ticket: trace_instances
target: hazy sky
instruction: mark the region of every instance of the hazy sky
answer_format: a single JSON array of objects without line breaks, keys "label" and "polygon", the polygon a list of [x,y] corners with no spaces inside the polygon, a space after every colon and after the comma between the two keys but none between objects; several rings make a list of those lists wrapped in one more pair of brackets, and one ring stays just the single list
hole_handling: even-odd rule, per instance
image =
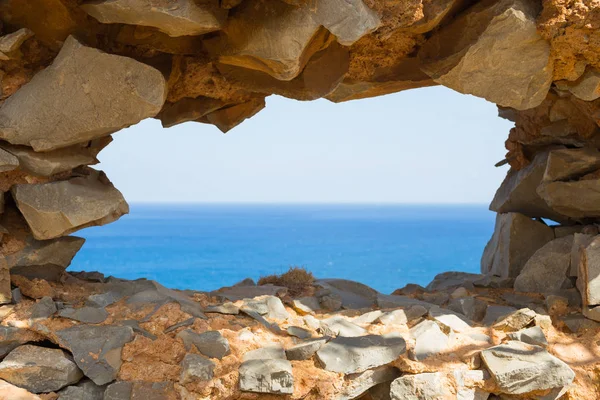
[{"label": "hazy sky", "polygon": [[224,135],[214,126],[189,122],[166,130],[162,128],[159,121],[149,120],[114,135],[114,142],[101,153],[99,165],[130,202],[354,202],[397,203],[489,203],[506,172],[506,167],[495,169],[494,164],[505,156],[504,142],[512,123],[497,117],[496,106],[478,98],[462,95],[441,86],[407,91],[382,97],[335,104],[328,101],[300,102],[275,96],[267,97],[267,108]]}]

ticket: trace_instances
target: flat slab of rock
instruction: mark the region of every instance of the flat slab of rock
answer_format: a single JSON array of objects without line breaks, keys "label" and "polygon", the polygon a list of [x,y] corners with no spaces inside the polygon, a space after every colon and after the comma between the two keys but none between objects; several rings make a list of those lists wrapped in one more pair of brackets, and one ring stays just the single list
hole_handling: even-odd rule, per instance
[{"label": "flat slab of rock", "polygon": [[391,399],[394,400],[420,399],[427,400],[444,400],[448,398],[449,394],[443,383],[442,374],[438,373],[425,373],[414,375],[405,375],[393,381],[390,390]]},{"label": "flat slab of rock", "polygon": [[473,323],[463,316],[455,312],[437,307],[432,307],[429,311],[429,316],[442,325],[456,332],[464,332],[469,330]]},{"label": "flat slab of rock", "polygon": [[[7,99],[0,109],[0,137],[10,143],[31,146],[37,151],[48,151],[99,138],[158,114],[166,98],[166,82],[162,73],[154,68],[130,58],[103,53],[99,50],[82,45],[74,37],[69,37],[51,66],[36,74],[32,80]],[[85,71],[85,76],[80,75]]]},{"label": "flat slab of rock", "polygon": [[321,347],[321,349],[316,353],[325,370],[347,374],[363,372],[369,369],[387,364],[395,360],[406,351],[406,344],[404,339],[400,335],[394,334],[386,335],[369,335],[358,337],[337,337]]},{"label": "flat slab of rock", "polygon": [[104,400],[134,400],[138,399],[151,400],[160,400],[173,399],[174,387],[173,382],[145,382],[139,381],[133,382],[121,381],[110,384],[106,389],[104,397]]},{"label": "flat slab of rock", "polygon": [[486,312],[485,316],[482,322],[483,325],[488,326],[492,325],[498,320],[518,310],[514,307],[502,306],[488,306]]},{"label": "flat slab of rock", "polygon": [[536,251],[526,263],[521,272],[515,281],[514,287],[516,291],[524,292],[543,293],[552,293],[565,288],[570,283],[569,279],[571,255],[573,240],[573,234],[562,238],[553,240]]},{"label": "flat slab of rock", "polygon": [[369,370],[364,372],[345,376],[344,385],[337,396],[332,400],[351,400],[359,398],[363,394],[367,392],[371,388],[379,384],[386,382],[390,382],[397,378],[401,375],[400,371],[396,368],[391,366],[384,366]]},{"label": "flat slab of rock", "polygon": [[219,1],[211,0],[198,3],[192,0],[178,0],[177,7],[173,7],[173,3],[167,0],[155,0],[150,4],[142,0],[104,0],[84,4],[80,6],[90,15],[101,22],[110,24],[119,23],[154,27],[170,36],[176,37],[181,36],[191,36],[200,35],[221,29],[227,16],[227,11],[219,7]]},{"label": "flat slab of rock", "polygon": [[301,297],[303,298],[294,299],[292,302],[293,307],[299,314],[304,315],[313,313],[321,309],[318,299],[315,297]]},{"label": "flat slab of rock", "polygon": [[243,357],[243,361],[265,359],[277,359],[286,360],[286,354],[284,348],[280,344],[276,344],[260,348],[244,353]]},{"label": "flat slab of rock", "polygon": [[96,385],[103,385],[115,380],[122,364],[121,356],[122,346],[134,338],[133,331],[130,327],[122,326],[92,326],[80,325],[65,329],[55,332],[58,338],[61,346],[70,350],[76,363],[86,376],[92,380]]},{"label": "flat slab of rock", "polygon": [[18,158],[11,153],[3,149],[0,149],[0,172],[6,172],[14,170],[19,167],[19,162]]},{"label": "flat slab of rock", "polygon": [[106,310],[102,308],[88,307],[77,308],[79,309],[69,308],[64,308],[58,312],[58,316],[74,320],[85,323],[94,324],[98,324],[106,320],[109,314]]},{"label": "flat slab of rock", "polygon": [[286,358],[289,360],[307,360],[311,358],[328,340],[324,338],[319,339],[315,339],[300,343],[296,345],[285,350]]},{"label": "flat slab of rock", "polygon": [[502,393],[517,395],[537,391],[559,388],[569,385],[573,381],[575,374],[567,364],[550,354],[541,347],[527,344],[516,341],[510,341],[504,344],[487,349],[481,352],[482,359],[487,369],[495,380],[498,387]]},{"label": "flat slab of rock", "polygon": [[486,302],[475,297],[468,296],[470,297],[459,298],[451,300],[448,306],[450,310],[457,312],[463,315],[468,319],[474,321],[482,321],[485,316],[488,306]]},{"label": "flat slab of rock", "polygon": [[68,385],[78,382],[83,375],[81,370],[77,366],[70,355],[64,351],[59,349],[53,349],[30,345],[25,345],[17,348],[7,355],[0,364],[0,378],[6,381],[35,393],[39,393],[56,391]]},{"label": "flat slab of rock", "polygon": [[289,289],[280,286],[266,285],[262,285],[260,286],[237,286],[219,289],[217,292],[211,292],[212,295],[231,301],[235,301],[252,298],[268,295],[272,296],[285,295]]},{"label": "flat slab of rock", "polygon": [[502,317],[497,320],[493,327],[499,330],[511,332],[517,331],[522,329],[533,323],[536,317],[536,313],[528,308],[523,308]]},{"label": "flat slab of rock", "polygon": [[515,340],[530,344],[544,347],[548,345],[548,343],[544,333],[540,327],[535,326],[533,327],[524,329],[516,332],[510,333],[507,335],[511,340]]},{"label": "flat slab of rock", "polygon": [[368,333],[365,329],[349,321],[345,318],[341,316],[334,316],[320,321],[320,324],[323,334],[330,336],[334,336],[353,337],[360,336],[364,335]]},{"label": "flat slab of rock", "polygon": [[190,350],[192,346],[195,346],[199,352],[208,357],[212,358],[221,359],[230,352],[229,342],[225,339],[219,331],[209,331],[201,333],[197,333],[189,329],[180,332],[176,336],[182,339],[187,350]]},{"label": "flat slab of rock", "polygon": [[58,392],[58,400],[104,400],[105,387],[96,385],[92,381],[88,380],[84,380],[76,384],[77,385],[67,387]]},{"label": "flat slab of rock", "polygon": [[433,321],[427,320],[422,322],[410,329],[410,333],[415,341],[415,345],[410,353],[411,359],[418,361],[423,360],[433,355],[436,355],[442,353],[447,350],[449,342],[448,336],[442,332],[437,323]]},{"label": "flat slab of rock", "polygon": [[0,326],[0,358],[2,358],[10,352],[16,348],[27,343],[27,342],[41,339],[36,335],[29,331],[21,328],[4,326]]},{"label": "flat slab of rock", "polygon": [[35,238],[39,240],[45,240],[67,235],[73,232],[86,227],[104,225],[114,221],[129,212],[129,207],[122,195],[108,180],[103,173],[91,170],[90,174],[85,177],[78,177],[65,181],[61,181],[42,184],[25,184],[13,186],[12,193],[18,208],[25,218]]},{"label": "flat slab of rock", "polygon": [[213,378],[214,374],[215,363],[208,359],[199,355],[187,353],[181,364],[181,370],[180,382],[184,385],[191,382],[204,381],[208,381]]},{"label": "flat slab of rock", "polygon": [[291,363],[287,360],[277,359],[253,359],[245,361],[240,365],[239,372],[239,378],[240,390],[246,392],[280,394],[292,394],[294,390],[294,382]]}]

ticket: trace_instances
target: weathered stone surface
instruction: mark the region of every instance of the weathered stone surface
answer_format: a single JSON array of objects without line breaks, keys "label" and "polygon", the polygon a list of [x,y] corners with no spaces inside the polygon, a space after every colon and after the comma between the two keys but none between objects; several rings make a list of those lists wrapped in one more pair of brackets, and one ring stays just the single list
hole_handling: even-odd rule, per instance
[{"label": "weathered stone surface", "polygon": [[301,298],[295,299],[292,301],[292,305],[295,311],[302,315],[311,314],[321,309],[318,299],[315,297],[303,297]]},{"label": "weathered stone surface", "polygon": [[296,345],[285,350],[287,360],[307,360],[311,358],[328,340],[324,338],[319,339],[315,339],[300,343]]},{"label": "weathered stone surface", "polygon": [[286,360],[276,359],[255,359],[244,361],[239,368],[239,374],[240,390],[248,392],[282,394],[292,394],[294,390],[294,381],[292,373],[292,366],[290,362]]},{"label": "weathered stone surface", "polygon": [[507,343],[484,350],[481,354],[482,359],[486,367],[493,377],[500,391],[509,394],[522,394],[542,390],[561,388],[570,384],[576,376],[569,366],[540,347],[516,341],[509,341]]},{"label": "weathered stone surface", "polygon": [[0,326],[0,359],[7,355],[9,353],[16,348],[20,346],[36,339],[36,335],[29,333],[24,329],[18,328],[16,327]]},{"label": "weathered stone surface", "polygon": [[325,335],[332,336],[354,337],[361,336],[367,334],[367,331],[363,328],[349,321],[345,318],[341,316],[334,316],[329,318],[328,318],[321,321],[320,326],[322,331]]},{"label": "weathered stone surface", "polygon": [[31,229],[35,238],[39,240],[51,239],[66,235],[80,229],[91,226],[103,225],[114,221],[123,215],[129,213],[129,207],[122,195],[108,180],[104,174],[91,170],[87,176],[73,178],[69,180],[42,184],[16,185],[12,188],[12,193],[18,207]]},{"label": "weathered stone surface", "polygon": [[13,385],[5,381],[0,379],[0,392],[5,399],[24,400],[42,400],[40,397],[26,390]]},{"label": "weathered stone surface", "polygon": [[338,337],[332,340],[320,348],[317,352],[317,357],[326,370],[336,372],[347,374],[363,372],[369,369],[387,364],[395,360],[406,351],[406,344],[403,338],[396,334],[388,334],[386,335],[367,335],[359,337]]},{"label": "weathered stone surface", "polygon": [[14,170],[19,167],[19,160],[11,153],[0,148],[0,172],[6,172]]},{"label": "weathered stone surface", "polygon": [[582,295],[583,304],[586,306],[600,304],[600,237],[597,236],[585,247],[580,251],[579,276],[577,285]]},{"label": "weathered stone surface", "polygon": [[135,400],[139,399],[150,400],[175,400],[176,398],[174,394],[174,386],[172,382],[139,382],[141,381],[131,382],[122,381],[120,382],[116,382],[108,386],[105,392],[104,400]]},{"label": "weathered stone surface", "polygon": [[353,319],[352,321],[354,324],[367,325],[374,323],[384,314],[384,312],[380,310],[374,310],[361,315]]},{"label": "weathered stone surface", "polygon": [[573,236],[568,236],[562,238],[553,240],[542,247],[533,254],[531,258],[527,261],[520,274],[515,281],[514,287],[516,291],[525,292],[551,293],[567,287],[570,282],[569,278],[570,268],[571,253],[573,242]]},{"label": "weathered stone surface", "polygon": [[460,314],[454,312],[450,310],[443,309],[439,307],[433,307],[429,309],[429,316],[443,326],[456,332],[461,332],[468,331],[472,325],[472,321],[470,321],[466,318]]},{"label": "weathered stone surface", "polygon": [[591,320],[600,322],[600,306],[583,306],[582,309],[583,314],[586,318],[591,319]]},{"label": "weathered stone surface", "polygon": [[425,373],[414,375],[405,375],[393,381],[391,385],[391,400],[421,399],[426,400],[445,400],[449,394],[443,384],[442,375],[439,373]]},{"label": "weathered stone surface", "polygon": [[22,28],[14,32],[0,37],[0,53],[4,53],[6,55],[15,51],[18,50],[25,41],[35,35],[30,29],[26,28]]},{"label": "weathered stone surface", "polygon": [[98,294],[90,295],[87,299],[85,304],[89,307],[93,307],[100,308],[108,306],[115,303],[120,300],[123,296],[117,292],[109,292]]},{"label": "weathered stone surface", "polygon": [[312,335],[310,331],[306,329],[296,326],[290,326],[286,328],[287,333],[292,336],[296,337],[300,339],[307,339],[311,337],[312,337]]},{"label": "weathered stone surface", "polygon": [[576,315],[570,315],[564,318],[563,317],[563,321],[566,326],[571,332],[575,333],[579,333],[583,331],[596,329],[600,328],[600,323],[591,320],[581,315],[574,314]]},{"label": "weathered stone surface", "polygon": [[254,286],[256,285],[246,285],[242,286],[236,286],[219,289],[217,292],[211,292],[212,295],[231,301],[235,301],[263,296],[282,296],[286,294],[288,290],[286,287],[270,285]]},{"label": "weathered stone surface", "polygon": [[[166,81],[162,74],[156,69],[126,57],[106,54],[98,50],[84,46],[71,36],[65,43],[60,53],[52,65],[36,75],[31,81],[6,100],[0,109],[0,138],[12,143],[31,146],[37,151],[47,151],[87,141],[104,136],[149,117],[155,116],[161,109],[166,97]],[[86,71],[85,77],[81,76],[81,71]]]},{"label": "weathered stone surface", "polygon": [[221,359],[230,352],[229,343],[226,338],[225,339],[219,331],[208,331],[199,334],[191,330],[183,330],[176,336],[182,339],[187,350],[190,350],[192,345],[196,347],[199,352],[208,357],[213,358]]},{"label": "weathered stone surface", "polygon": [[499,330],[506,331],[517,331],[522,329],[533,323],[536,316],[535,312],[527,308],[524,308],[502,317],[494,324],[494,328]]},{"label": "weathered stone surface", "polygon": [[481,273],[486,274],[491,274],[505,278],[510,277],[516,278],[523,268],[525,264],[535,252],[547,243],[554,239],[554,231],[542,222],[533,220],[520,213],[497,213],[494,234],[486,246],[481,261]]},{"label": "weathered stone surface", "polygon": [[270,359],[277,359],[286,360],[286,354],[284,348],[279,344],[269,346],[260,348],[244,353],[243,357],[243,361],[253,360]]},{"label": "weathered stone surface", "polygon": [[[463,93],[476,95],[503,106],[522,110],[536,107],[545,99],[552,81],[553,64],[550,58],[550,46],[536,31],[537,6],[523,0],[505,0],[501,1],[485,1],[477,4],[432,36],[420,51],[419,56],[423,63],[422,69],[437,82]],[[526,63],[522,62],[524,54],[528,58]],[[503,82],[502,86],[496,83]]]},{"label": "weathered stone surface", "polygon": [[444,334],[436,323],[432,321],[426,320],[411,328],[410,333],[415,341],[415,345],[410,353],[411,359],[418,361],[423,360],[431,356],[439,354],[447,350],[449,341],[449,337]]},{"label": "weathered stone surface", "polygon": [[493,324],[500,319],[517,311],[517,309],[513,307],[501,306],[488,306],[486,312],[485,316],[482,322],[483,325],[489,326]]},{"label": "weathered stone surface", "polygon": [[367,392],[371,388],[379,384],[392,381],[400,376],[400,372],[397,368],[390,366],[383,366],[360,373],[347,375],[344,380],[344,385],[340,392],[333,400],[351,400],[359,398],[363,394]]},{"label": "weathered stone surface", "polygon": [[214,362],[199,355],[193,354],[186,354],[181,364],[182,369],[180,378],[180,382],[183,384],[200,381],[208,381],[212,379],[214,375],[215,362]]},{"label": "weathered stone surface", "polygon": [[156,117],[161,120],[161,122],[163,127],[167,128],[186,122],[197,121],[207,115],[228,105],[229,104],[222,100],[201,96],[195,98],[184,98],[174,103],[167,103]]},{"label": "weathered stone surface", "polygon": [[200,35],[222,29],[228,12],[220,8],[217,0],[204,1],[200,3],[192,0],[178,0],[176,7],[169,0],[155,0],[151,3],[140,0],[102,0],[83,4],[82,8],[90,15],[101,22],[110,24],[119,23],[154,27],[172,37]]},{"label": "weathered stone surface", "polygon": [[472,282],[482,277],[482,275],[463,272],[453,271],[448,271],[439,274],[435,276],[433,280],[427,285],[427,290],[432,291],[439,291],[461,287],[467,286],[467,287],[471,286]]},{"label": "weathered stone surface", "polygon": [[122,363],[121,356],[122,346],[133,339],[133,332],[130,327],[120,326],[92,326],[80,325],[55,332],[58,338],[61,346],[70,350],[76,363],[86,376],[92,380],[96,385],[103,385],[112,381],[116,378]]},{"label": "weathered stone surface", "polygon": [[448,307],[451,310],[459,313],[465,316],[467,319],[478,322],[483,320],[488,307],[486,302],[478,299],[475,297],[467,297],[463,298],[459,298],[451,300]]},{"label": "weathered stone surface", "polygon": [[600,151],[594,148],[587,147],[579,149],[557,149],[549,152],[546,169],[542,181],[545,182],[564,181],[582,176],[594,171],[600,168]]},{"label": "weathered stone surface", "polygon": [[569,277],[579,277],[579,272],[581,257],[581,251],[591,243],[595,236],[591,235],[578,233],[575,233],[573,239],[573,244],[571,252],[570,264]]},{"label": "weathered stone surface", "polygon": [[127,299],[126,303],[134,308],[139,308],[153,303],[157,307],[164,304],[175,302],[179,304],[181,311],[201,319],[206,319],[200,304],[178,291],[169,289],[154,281],[140,279],[136,281],[137,285],[132,285],[130,281],[121,281],[117,280],[110,282],[111,290],[116,293],[122,296],[132,296]]},{"label": "weathered stone surface", "polygon": [[544,201],[556,212],[574,219],[579,220],[588,217],[600,217],[600,208],[598,204],[600,197],[597,193],[600,189],[600,180],[598,179],[567,182],[552,182],[543,184],[538,188],[538,192]]},{"label": "weathered stone surface", "polygon": [[0,255],[0,304],[7,304],[11,303],[12,299],[12,293],[10,277],[10,272],[8,264],[4,256]]},{"label": "weathered stone surface", "polygon": [[56,391],[68,385],[75,383],[81,379],[82,373],[73,360],[67,353],[59,349],[52,349],[30,345],[24,345],[17,348],[7,355],[0,364],[0,378],[13,384],[28,390],[34,393],[39,393]]},{"label": "weathered stone surface", "polygon": [[230,303],[226,303],[219,305],[206,307],[204,311],[206,313],[215,313],[227,315],[238,315],[239,313],[239,308],[232,303],[228,302]]},{"label": "weathered stone surface", "polygon": [[44,319],[54,315],[57,311],[56,303],[52,299],[51,297],[46,296],[41,299],[31,308],[30,313],[31,319],[35,320],[36,319]]},{"label": "weathered stone surface", "polygon": [[600,98],[600,71],[597,69],[589,67],[585,72],[576,82],[562,81],[556,83],[558,87],[563,90],[567,90],[580,99],[586,101],[593,101]]},{"label": "weathered stone surface", "polygon": [[197,121],[198,122],[208,123],[217,126],[218,129],[225,133],[237,126],[245,120],[252,117],[266,107],[266,104],[264,98],[255,98],[248,101],[241,103],[227,106],[209,113]]},{"label": "weathered stone surface", "polygon": [[536,326],[530,328],[524,329],[516,332],[510,333],[507,335],[510,339],[519,341],[530,344],[544,347],[548,345],[547,340],[541,328]]},{"label": "weathered stone surface", "polygon": [[41,278],[52,281],[56,281],[71,263],[71,261],[84,244],[85,239],[77,237],[70,236],[50,240],[38,241],[31,237],[27,238],[25,247],[17,252],[7,255],[6,258],[12,275],[21,275],[30,278]]},{"label": "weathered stone surface", "polygon": [[64,308],[58,312],[58,316],[78,321],[84,323],[94,324],[98,324],[106,320],[109,315],[104,308],[88,307],[82,307],[77,309],[71,308]]},{"label": "weathered stone surface", "polygon": [[84,380],[73,386],[66,387],[59,392],[58,393],[59,396],[57,400],[104,400],[105,386],[99,386],[89,380]]}]

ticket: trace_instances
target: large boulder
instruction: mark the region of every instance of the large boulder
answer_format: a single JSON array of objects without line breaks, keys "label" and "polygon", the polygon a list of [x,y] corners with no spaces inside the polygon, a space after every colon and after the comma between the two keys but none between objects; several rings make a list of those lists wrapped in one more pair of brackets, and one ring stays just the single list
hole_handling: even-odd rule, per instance
[{"label": "large boulder", "polygon": [[580,251],[580,258],[577,285],[580,290],[582,297],[583,305],[586,306],[600,305],[600,236],[596,236],[591,242]]},{"label": "large boulder", "polygon": [[572,285],[569,279],[571,255],[573,240],[573,235],[568,236],[551,241],[535,252],[525,265],[520,275],[516,278],[514,286],[515,290],[523,292],[552,293],[568,287]]},{"label": "large boulder", "polygon": [[[524,0],[486,0],[478,3],[466,11],[452,22],[435,33],[420,50],[419,55],[423,63],[422,69],[437,82],[465,94],[472,94],[503,106],[523,110],[539,106],[546,97],[552,82],[553,64],[550,58],[550,45],[536,31],[536,18],[540,10],[538,5]],[[527,57],[527,62],[523,62],[523,57]]]},{"label": "large boulder", "polygon": [[81,371],[74,362],[72,357],[62,350],[58,349],[53,349],[30,345],[24,345],[17,348],[4,358],[0,365],[0,378],[11,383],[34,393],[39,393],[56,391],[68,385],[78,382],[83,375]]},{"label": "large boulder", "polygon": [[18,208],[25,218],[35,238],[39,240],[45,240],[67,235],[84,227],[103,225],[114,221],[129,212],[129,208],[121,193],[110,183],[104,174],[90,169],[87,176],[81,176],[62,181],[39,184],[25,184],[15,185],[12,189],[12,193]]},{"label": "large boulder", "polygon": [[536,251],[554,238],[554,231],[542,222],[537,221],[518,213],[498,213],[496,219],[494,234],[486,246],[481,261],[481,273],[486,274],[491,274],[505,278],[518,276],[525,264]]},{"label": "large boulder", "polygon": [[87,3],[81,6],[87,13],[102,23],[112,24],[117,23],[154,27],[170,36],[176,37],[200,35],[222,29],[227,16],[227,10],[220,8],[218,0],[206,0],[199,2],[192,0],[178,0],[175,7],[173,2],[169,0],[154,0],[150,2],[142,0],[100,0]]},{"label": "large boulder", "polygon": [[0,138],[13,144],[28,145],[39,151],[49,151],[105,136],[157,114],[161,109],[166,98],[166,82],[162,73],[154,68],[130,58],[104,53],[96,49],[84,46],[73,37],[69,37],[51,66],[38,73],[32,80],[7,99],[0,108]]},{"label": "large boulder", "polygon": [[541,347],[527,344],[517,341],[509,341],[509,342],[487,349],[481,352],[482,361],[494,379],[499,390],[504,394],[518,395],[536,391],[542,391],[560,388],[568,385],[573,381],[575,374],[567,364],[550,354]]}]

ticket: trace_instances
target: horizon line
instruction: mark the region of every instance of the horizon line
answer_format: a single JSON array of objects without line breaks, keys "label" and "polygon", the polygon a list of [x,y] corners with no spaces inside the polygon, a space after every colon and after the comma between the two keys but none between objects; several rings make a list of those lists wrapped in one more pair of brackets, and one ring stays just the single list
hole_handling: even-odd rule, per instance
[{"label": "horizon line", "polygon": [[284,201],[156,201],[130,200],[128,204],[145,205],[358,205],[381,206],[489,206],[489,202],[450,202],[446,203],[440,202],[365,202],[359,201],[355,202],[301,201],[296,202]]}]

